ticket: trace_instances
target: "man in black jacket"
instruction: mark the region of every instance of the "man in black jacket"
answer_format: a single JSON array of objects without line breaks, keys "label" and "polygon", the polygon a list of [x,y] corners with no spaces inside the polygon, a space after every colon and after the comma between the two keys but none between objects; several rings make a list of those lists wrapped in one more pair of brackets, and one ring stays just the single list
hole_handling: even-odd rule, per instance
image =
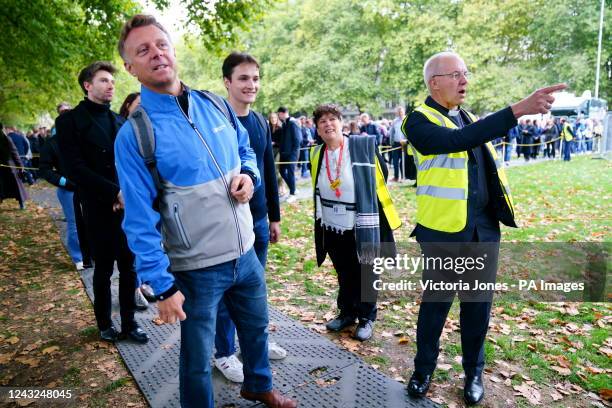
[{"label": "man in black jacket", "polygon": [[[295,163],[298,159],[302,137],[301,131],[298,125],[290,118],[287,107],[280,107],[277,112],[279,119],[282,123],[282,130],[280,140],[280,162],[285,163],[279,165],[280,175],[287,184],[290,191],[290,195],[287,200],[288,204],[296,200],[295,192],[296,188],[295,181]],[[290,162],[292,164],[286,164]]]},{"label": "man in black jacket", "polygon": [[[490,141],[505,134],[517,124],[516,119],[524,115],[548,112],[554,100],[552,93],[565,88],[564,84],[539,89],[523,100],[479,120],[461,107],[467,94],[469,74],[464,61],[456,53],[444,52],[433,56],[425,63],[424,77],[430,96],[404,120],[403,131],[415,151],[418,166],[417,211],[417,225],[412,234],[417,240],[426,259],[447,256],[477,259],[484,256],[484,271],[478,273],[476,279],[488,282],[495,282],[500,236],[499,222],[516,228],[513,205],[501,158],[497,158]],[[484,365],[484,344],[489,322],[492,292],[481,293],[463,289],[455,291],[425,290],[420,307],[417,328],[417,353],[415,359],[415,371],[408,384],[408,393],[419,398],[427,393],[439,353],[439,339],[456,291],[459,295],[462,354],[462,363],[465,373],[464,399],[469,404],[477,404],[485,395],[481,376]],[[474,274],[459,268],[444,270],[435,266],[423,268],[423,283],[452,282],[474,280]]]},{"label": "man in black jacket", "polygon": [[[82,201],[87,228],[91,236],[95,265],[93,281],[94,291],[94,309],[101,338],[108,342],[127,337],[139,343],[147,343],[148,337],[134,320],[134,294],[136,282],[136,276],[134,268],[134,257],[128,247],[125,235],[121,227],[123,216],[123,201],[114,164],[114,142],[117,132],[125,120],[109,109],[114,92],[114,68],[110,63],[98,61],[84,68],[79,75],[78,81],[86,96],[74,109],[57,118],[56,128],[59,145],[65,161],[68,177],[76,183]],[[111,278],[116,260],[119,271],[119,299],[122,330],[121,336],[113,326],[111,318]]]}]

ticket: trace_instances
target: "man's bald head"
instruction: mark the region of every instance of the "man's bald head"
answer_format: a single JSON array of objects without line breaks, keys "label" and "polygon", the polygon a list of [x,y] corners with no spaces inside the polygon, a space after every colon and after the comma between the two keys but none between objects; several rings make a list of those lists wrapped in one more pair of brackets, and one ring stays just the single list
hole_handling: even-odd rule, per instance
[{"label": "man's bald head", "polygon": [[430,92],[431,94],[430,83],[429,83],[433,76],[441,73],[440,71],[445,65],[448,60],[454,60],[458,59],[462,61],[464,60],[456,53],[451,51],[445,51],[437,53],[432,56],[425,62],[423,70],[423,75],[425,84]]}]

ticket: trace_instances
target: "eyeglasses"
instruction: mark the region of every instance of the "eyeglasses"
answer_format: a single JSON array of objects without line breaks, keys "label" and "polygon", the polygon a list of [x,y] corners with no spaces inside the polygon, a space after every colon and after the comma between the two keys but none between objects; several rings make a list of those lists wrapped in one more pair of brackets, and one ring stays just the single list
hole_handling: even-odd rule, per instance
[{"label": "eyeglasses", "polygon": [[471,72],[467,71],[459,72],[461,71],[453,71],[455,72],[444,74],[436,74],[432,76],[432,78],[438,76],[447,76],[451,78],[456,81],[460,79],[461,75],[462,76],[466,79],[470,79],[472,75]]}]

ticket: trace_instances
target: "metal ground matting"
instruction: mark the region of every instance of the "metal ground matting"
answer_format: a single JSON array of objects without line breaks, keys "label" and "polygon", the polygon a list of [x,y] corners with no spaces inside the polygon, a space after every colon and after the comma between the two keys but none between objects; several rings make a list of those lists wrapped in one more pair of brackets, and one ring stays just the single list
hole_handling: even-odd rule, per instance
[{"label": "metal ground matting", "polygon": [[[415,400],[407,397],[404,385],[375,370],[353,353],[341,349],[328,339],[312,331],[270,306],[270,322],[276,329],[270,331],[270,340],[276,342],[288,351],[287,359],[271,362],[273,372],[274,386],[284,393],[298,399],[300,407],[325,408],[358,408],[439,407],[428,399]],[[180,345],[180,325],[157,325],[152,321],[157,315],[157,307],[152,303],[147,311],[136,313],[136,320],[151,338],[147,344],[142,345],[127,341],[120,341],[115,344],[129,369],[151,407],[179,407],[178,368]],[[228,381],[214,368],[213,379],[215,394],[215,406],[220,407],[263,407],[239,397],[240,385]],[[52,215],[61,231],[65,231],[65,223],[61,221],[61,214],[56,211],[59,205],[50,190],[34,191],[34,200],[52,210]],[[118,278],[116,270],[112,278],[113,318],[116,328],[120,327],[118,300]],[[93,300],[92,278],[94,270],[86,269],[81,274],[88,296]]]},{"label": "metal ground matting", "polygon": [[[270,306],[270,323],[276,328],[270,332],[270,340],[276,342],[288,351],[288,358],[278,361],[271,361],[275,387],[284,393],[298,399],[301,407],[347,408],[352,407],[374,408],[417,407],[438,407],[428,399],[415,400],[407,397],[404,385],[375,370],[353,353],[341,349],[328,339],[312,331]],[[147,400],[152,407],[179,407],[178,374],[178,365],[180,346],[180,325],[157,325],[152,321],[157,315],[157,307],[152,303],[147,311],[136,313],[136,320],[151,339],[145,346],[128,341],[116,342],[117,347],[127,366]],[[213,370],[213,381],[215,392],[215,404],[219,407],[244,407],[263,406],[243,399],[239,395],[240,385],[226,380],[217,370]],[[113,317],[116,327],[120,327],[118,303],[118,280],[116,272],[113,276]],[[89,269],[82,272],[82,278],[89,296],[93,299],[92,284],[93,270]]]}]

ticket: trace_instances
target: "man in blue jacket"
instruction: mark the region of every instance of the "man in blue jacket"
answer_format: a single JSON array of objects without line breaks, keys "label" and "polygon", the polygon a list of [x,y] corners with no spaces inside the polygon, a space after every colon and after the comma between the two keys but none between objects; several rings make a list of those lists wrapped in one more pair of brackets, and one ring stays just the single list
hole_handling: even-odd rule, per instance
[{"label": "man in blue jacket", "polygon": [[273,388],[267,347],[268,329],[267,291],[262,267],[253,249],[253,223],[248,203],[260,179],[254,154],[248,143],[248,134],[228,106],[230,119],[203,93],[192,90],[179,81],[174,50],[166,30],[153,16],[135,15],[124,25],[118,46],[126,70],[141,82],[141,107],[150,119],[155,137],[155,164],[164,188],[158,195],[152,175],[140,155],[133,127],[129,124],[121,128],[115,144],[118,173],[125,203],[125,217],[123,225],[130,247],[136,255],[136,268],[143,281],[151,285],[157,297],[160,317],[166,324],[181,320],[181,348],[179,374],[181,406],[186,407],[214,407],[210,365],[218,304],[223,300],[237,327],[244,364],[245,380],[240,394],[246,399],[263,402],[266,406],[295,407],[297,402],[283,396]]}]

